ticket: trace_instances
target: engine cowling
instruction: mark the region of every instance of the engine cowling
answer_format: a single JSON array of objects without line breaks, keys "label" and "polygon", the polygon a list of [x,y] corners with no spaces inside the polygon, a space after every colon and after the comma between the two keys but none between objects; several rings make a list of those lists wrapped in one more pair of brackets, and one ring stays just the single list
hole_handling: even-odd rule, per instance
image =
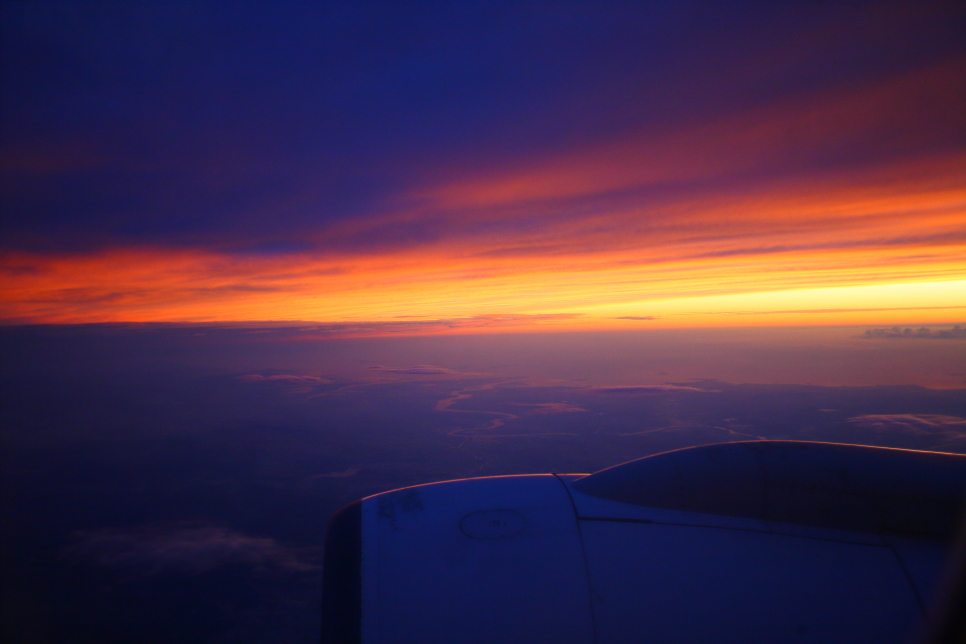
[{"label": "engine cowling", "polygon": [[332,517],[327,535],[323,595],[323,635],[326,642],[402,643],[497,642],[611,643],[630,642],[909,642],[922,626],[924,611],[932,602],[955,531],[966,486],[966,456],[847,445],[785,441],[758,441],[702,446],[643,458],[590,475],[524,475],[458,480],[394,490],[352,503]]}]

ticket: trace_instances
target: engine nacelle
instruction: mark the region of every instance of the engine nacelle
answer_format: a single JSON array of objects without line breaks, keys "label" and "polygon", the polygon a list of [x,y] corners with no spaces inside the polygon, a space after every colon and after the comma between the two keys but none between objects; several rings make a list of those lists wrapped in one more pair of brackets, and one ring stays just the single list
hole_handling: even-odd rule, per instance
[{"label": "engine nacelle", "polygon": [[681,643],[866,642],[908,644],[922,627],[924,611],[933,599],[957,525],[966,486],[966,456],[847,445],[782,441],[762,441],[701,446],[639,459],[590,475],[521,475],[449,481],[385,492],[348,505],[332,517],[326,544],[323,596],[323,637],[325,642],[402,643]]}]

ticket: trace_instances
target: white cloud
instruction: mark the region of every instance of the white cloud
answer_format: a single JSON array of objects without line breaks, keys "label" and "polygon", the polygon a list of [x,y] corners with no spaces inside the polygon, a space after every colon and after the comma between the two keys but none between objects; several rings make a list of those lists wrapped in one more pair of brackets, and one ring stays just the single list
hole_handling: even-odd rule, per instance
[{"label": "white cloud", "polygon": [[966,435],[966,418],[952,416],[921,414],[894,414],[890,415],[866,415],[849,418],[849,422],[864,429],[881,432],[888,432],[905,434],[941,436],[957,436]]},{"label": "white cloud", "polygon": [[246,565],[256,569],[295,572],[314,570],[316,566],[303,560],[297,552],[281,545],[271,538],[246,535],[223,527],[207,525],[175,524],[149,526],[128,530],[102,530],[79,533],[77,543],[66,549],[65,554],[74,560],[85,560],[100,566],[131,568],[148,575],[166,572],[198,573],[207,571],[226,565]]}]

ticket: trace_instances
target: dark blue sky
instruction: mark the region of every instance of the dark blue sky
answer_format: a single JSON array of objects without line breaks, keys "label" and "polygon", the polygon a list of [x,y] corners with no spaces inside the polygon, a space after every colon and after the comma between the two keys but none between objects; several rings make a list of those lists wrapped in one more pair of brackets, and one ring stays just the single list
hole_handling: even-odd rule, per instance
[{"label": "dark blue sky", "polygon": [[[3,2],[3,245],[8,249],[63,250],[132,243],[168,244],[277,251],[305,249],[307,235],[328,221],[374,215],[391,198],[509,165],[524,165],[639,133],[675,130],[735,114],[891,78],[964,55],[966,21],[954,3],[565,3],[345,3]],[[919,132],[874,146],[795,158],[782,164],[785,173],[832,165],[863,165],[871,154],[921,154],[962,142],[961,128],[950,138]],[[431,221],[406,233],[434,235]]]}]

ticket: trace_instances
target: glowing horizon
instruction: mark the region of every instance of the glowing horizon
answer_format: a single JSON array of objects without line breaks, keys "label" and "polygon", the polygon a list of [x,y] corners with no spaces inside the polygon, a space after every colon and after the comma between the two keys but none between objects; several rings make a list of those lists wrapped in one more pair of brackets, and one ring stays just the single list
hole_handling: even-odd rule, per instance
[{"label": "glowing horizon", "polygon": [[[394,321],[404,316],[442,319],[494,315],[570,315],[569,326],[609,329],[618,315],[660,315],[659,326],[864,323],[888,324],[960,322],[965,319],[966,276],[966,189],[957,186],[961,159],[899,170],[892,168],[843,188],[841,178],[764,187],[745,194],[725,191],[699,197],[681,196],[633,206],[606,201],[591,211],[530,218],[524,231],[515,231],[506,214],[488,209],[466,215],[432,241],[374,250],[338,248],[348,238],[379,237],[394,226],[413,225],[433,215],[403,211],[351,226],[319,231],[316,239],[333,250],[304,253],[262,254],[191,248],[125,247],[77,254],[5,253],[0,261],[7,278],[0,289],[0,316],[9,323],[304,320],[330,323]],[[661,313],[674,301],[713,302],[752,294],[762,295],[740,318]],[[942,285],[942,295],[921,303],[914,289],[881,289],[902,284]],[[775,315],[767,312],[846,308],[879,310],[874,319],[859,312]],[[864,299],[861,307],[843,306],[838,295],[844,288],[884,295]],[[892,175],[912,176],[903,184],[881,187]],[[796,305],[786,295],[809,293]],[[527,203],[514,205],[510,219]],[[593,310],[616,313],[595,316]]]},{"label": "glowing horizon", "polygon": [[[596,70],[572,83],[556,81],[552,71],[577,73],[544,60],[522,84],[476,111],[450,103],[440,84],[401,95],[414,103],[407,110],[364,94],[338,114],[346,122],[363,114],[354,135],[341,139],[319,124],[302,85],[279,85],[279,103],[266,112],[240,80],[234,125],[190,105],[173,131],[148,114],[136,115],[124,135],[149,141],[130,148],[122,137],[110,144],[97,123],[66,137],[51,126],[16,140],[1,155],[12,234],[0,245],[0,323],[309,321],[327,324],[386,324],[406,320],[490,320],[480,329],[623,328],[637,321],[649,326],[891,324],[940,324],[966,321],[966,130],[966,55],[943,8],[908,9],[896,6],[869,23],[861,10],[774,10],[770,29],[749,29],[754,47],[718,28],[721,19],[743,21],[710,11],[699,25],[682,12],[641,9],[640,22],[662,39],[662,25],[686,25],[687,43],[670,38],[638,61],[638,34],[618,15],[584,16],[628,40],[604,58],[578,48],[573,55]],[[446,59],[438,50],[378,74],[368,66],[370,49],[395,65],[397,51],[362,39],[363,56],[345,63],[348,85],[367,78],[394,98],[400,82],[419,82],[422,66]],[[489,97],[489,60],[449,43],[480,75],[432,68],[468,96]],[[569,23],[545,36],[559,52],[570,46],[576,27]],[[533,55],[526,33],[512,46]],[[294,57],[306,74],[317,68]],[[418,332],[451,332],[443,325]]]}]

